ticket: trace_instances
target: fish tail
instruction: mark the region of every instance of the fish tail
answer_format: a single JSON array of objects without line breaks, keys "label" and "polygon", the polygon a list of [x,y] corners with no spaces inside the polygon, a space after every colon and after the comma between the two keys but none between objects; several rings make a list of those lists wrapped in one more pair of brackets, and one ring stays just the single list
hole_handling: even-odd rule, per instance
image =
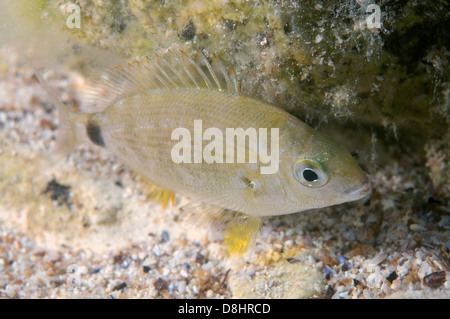
[{"label": "fish tail", "polygon": [[61,102],[56,96],[39,73],[36,73],[36,77],[42,86],[49,96],[51,100],[55,105],[58,111],[59,123],[58,133],[56,139],[56,153],[58,158],[62,158],[68,155],[72,149],[76,147],[80,143],[80,139],[78,138],[76,122],[87,122],[87,114],[71,112],[68,107]]}]

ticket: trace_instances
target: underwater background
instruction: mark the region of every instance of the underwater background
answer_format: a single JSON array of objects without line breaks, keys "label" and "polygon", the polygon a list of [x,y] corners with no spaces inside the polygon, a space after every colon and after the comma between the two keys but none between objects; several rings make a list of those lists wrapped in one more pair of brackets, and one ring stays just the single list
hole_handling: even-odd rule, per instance
[{"label": "underwater background", "polygon": [[[447,1],[195,1],[96,0],[74,1],[0,1],[0,297],[19,298],[113,297],[126,298],[449,298],[449,257],[450,241],[449,176],[450,136],[449,127],[450,59],[449,46],[450,12]],[[244,93],[275,104],[345,145],[372,179],[371,196],[358,202],[265,220],[253,253],[244,260],[230,260],[224,252],[221,234],[211,229],[201,229],[180,209],[189,199],[179,197],[173,207],[162,208],[150,201],[143,180],[106,152],[89,145],[80,146],[65,159],[55,164],[51,159],[58,123],[57,112],[33,74],[42,72],[60,100],[76,111],[81,107],[82,85],[96,70],[152,55],[166,48],[217,55],[226,67],[235,66]],[[78,275],[76,285],[66,281],[74,274]]]}]

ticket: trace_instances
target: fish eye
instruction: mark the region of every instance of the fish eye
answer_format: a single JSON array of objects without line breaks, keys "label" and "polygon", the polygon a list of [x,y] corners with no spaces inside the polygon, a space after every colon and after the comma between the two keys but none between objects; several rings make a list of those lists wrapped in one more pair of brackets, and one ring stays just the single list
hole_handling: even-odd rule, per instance
[{"label": "fish eye", "polygon": [[320,164],[310,160],[300,160],[295,163],[293,171],[295,177],[299,182],[308,187],[320,187],[324,185],[328,182],[328,176],[324,169],[322,168]]}]

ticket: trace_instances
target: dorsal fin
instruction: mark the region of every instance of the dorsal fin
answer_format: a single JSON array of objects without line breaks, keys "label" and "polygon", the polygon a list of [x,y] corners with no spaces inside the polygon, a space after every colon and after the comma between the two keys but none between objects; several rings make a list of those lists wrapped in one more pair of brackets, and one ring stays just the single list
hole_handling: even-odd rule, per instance
[{"label": "dorsal fin", "polygon": [[147,57],[142,61],[136,61],[127,65],[121,65],[101,71],[98,75],[87,83],[83,93],[83,99],[84,105],[90,112],[102,110],[121,97],[146,90],[188,88],[208,89],[239,94],[240,90],[235,70],[232,66],[228,72],[224,66],[217,57],[213,55],[211,64],[205,55],[199,50],[191,57],[181,50],[168,50],[163,54],[155,54],[154,58]]}]

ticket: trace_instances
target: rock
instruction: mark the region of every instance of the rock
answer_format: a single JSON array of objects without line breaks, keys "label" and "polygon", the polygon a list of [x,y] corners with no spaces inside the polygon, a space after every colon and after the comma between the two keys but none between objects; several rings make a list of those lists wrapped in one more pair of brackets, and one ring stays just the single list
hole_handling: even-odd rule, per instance
[{"label": "rock", "polygon": [[324,284],[321,273],[313,267],[299,263],[280,262],[266,267],[262,270],[256,271],[252,277],[248,275],[248,269],[244,269],[230,272],[229,286],[234,298],[260,299],[263,298],[273,298],[277,299],[284,298],[290,299],[295,298],[303,299],[312,297],[316,294],[320,294],[324,288]]}]

